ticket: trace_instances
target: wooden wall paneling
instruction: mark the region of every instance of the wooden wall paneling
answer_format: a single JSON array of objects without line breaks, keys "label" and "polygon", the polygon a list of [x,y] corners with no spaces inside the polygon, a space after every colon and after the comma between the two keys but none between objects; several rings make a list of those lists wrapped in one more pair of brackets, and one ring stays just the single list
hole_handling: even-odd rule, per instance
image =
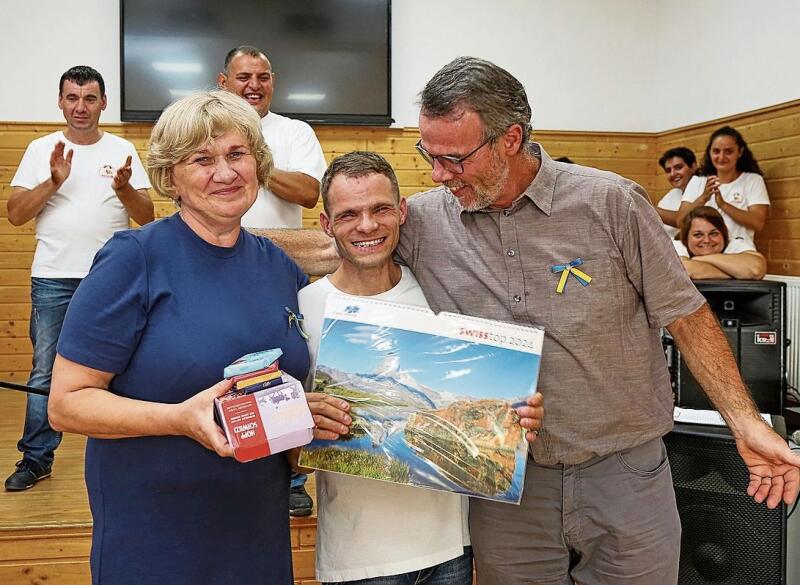
[{"label": "wooden wall paneling", "polygon": [[[768,259],[768,273],[800,276],[800,100],[787,103],[662,133],[657,136],[658,153],[675,146],[684,145],[693,149],[701,160],[709,136],[717,128],[724,125],[732,126],[741,132],[761,166],[770,196],[771,206],[770,214],[764,229],[756,237],[756,245]],[[657,187],[667,187],[662,171],[657,181]]]},{"label": "wooden wall paneling", "polygon": [[[714,128],[727,123],[741,130],[762,163],[773,203],[771,217],[756,243],[768,255],[770,272],[800,275],[800,100],[788,104],[660,133],[625,133],[537,131],[532,135],[553,157],[568,156],[577,163],[615,172],[640,183],[655,203],[670,188],[657,162],[660,153],[672,146],[687,145],[701,156],[708,135]],[[22,357],[29,364],[30,357],[27,342],[27,325],[30,259],[35,246],[33,222],[19,227],[11,226],[6,219],[5,204],[10,193],[9,184],[24,149],[31,140],[60,128],[60,124],[20,123],[0,123],[0,339],[24,341],[0,345],[0,357]],[[337,155],[354,150],[373,150],[384,155],[396,170],[402,195],[409,196],[433,187],[428,166],[413,148],[419,137],[418,129],[377,128],[354,126],[334,127],[320,126],[315,128],[328,162]],[[109,124],[102,128],[132,140],[144,161],[151,124]],[[157,218],[175,213],[173,202],[152,192]],[[27,379],[27,365],[20,371],[1,370],[3,362],[6,367],[20,363],[17,359],[0,360],[0,378]],[[317,227],[321,204],[313,209],[303,211],[304,227]],[[2,308],[11,304],[23,304],[23,309]]]}]

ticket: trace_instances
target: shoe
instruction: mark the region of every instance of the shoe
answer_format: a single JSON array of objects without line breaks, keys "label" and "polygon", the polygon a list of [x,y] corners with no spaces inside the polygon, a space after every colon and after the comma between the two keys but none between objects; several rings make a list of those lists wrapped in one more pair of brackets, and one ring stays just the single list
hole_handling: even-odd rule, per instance
[{"label": "shoe", "polygon": [[290,516],[299,517],[303,517],[308,516],[312,513],[313,505],[312,499],[306,491],[304,485],[293,487],[290,488],[289,501],[289,512]]},{"label": "shoe", "polygon": [[5,489],[8,491],[23,491],[32,487],[39,481],[50,476],[52,471],[52,466],[44,467],[32,460],[24,459],[16,463],[16,471],[9,476],[5,482]]}]

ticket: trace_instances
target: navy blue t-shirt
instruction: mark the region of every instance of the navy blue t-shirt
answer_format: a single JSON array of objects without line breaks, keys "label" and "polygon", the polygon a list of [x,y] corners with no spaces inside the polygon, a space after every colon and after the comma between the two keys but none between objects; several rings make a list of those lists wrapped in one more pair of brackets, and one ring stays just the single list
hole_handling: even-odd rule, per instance
[{"label": "navy blue t-shirt", "polygon": [[[295,327],[289,325],[286,307],[297,313],[297,291],[309,282],[293,261],[269,241],[243,231],[233,248],[216,247],[199,238],[177,214],[135,231],[118,232],[97,255],[91,270],[71,300],[58,345],[58,353],[71,361],[115,375],[109,387],[114,394],[140,400],[177,404],[222,380],[223,368],[244,354],[276,347],[282,348],[281,369],[304,381],[309,365],[306,344]],[[283,453],[244,464],[219,456],[188,437],[145,437],[113,440],[88,439],[85,475],[94,522],[91,562],[94,583],[242,584],[249,583],[292,584],[288,507],[289,468]]]}]

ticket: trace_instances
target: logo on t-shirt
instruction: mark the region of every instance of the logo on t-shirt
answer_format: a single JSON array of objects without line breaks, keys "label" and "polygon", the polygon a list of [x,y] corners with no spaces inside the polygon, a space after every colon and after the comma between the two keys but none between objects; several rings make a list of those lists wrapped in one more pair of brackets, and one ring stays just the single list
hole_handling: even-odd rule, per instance
[{"label": "logo on t-shirt", "polygon": [[100,169],[100,176],[105,177],[114,177],[114,170],[113,166],[109,164],[104,164]]},{"label": "logo on t-shirt", "polygon": [[738,192],[734,192],[731,197],[733,203],[742,203],[744,198],[742,194]]}]

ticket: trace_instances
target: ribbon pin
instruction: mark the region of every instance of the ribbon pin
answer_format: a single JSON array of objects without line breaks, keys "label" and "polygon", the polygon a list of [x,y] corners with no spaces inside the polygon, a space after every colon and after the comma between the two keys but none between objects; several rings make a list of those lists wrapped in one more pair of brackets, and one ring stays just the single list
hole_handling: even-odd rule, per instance
[{"label": "ribbon pin", "polygon": [[288,316],[288,322],[289,330],[294,325],[299,333],[303,339],[307,341],[309,339],[309,335],[305,331],[303,326],[303,322],[304,318],[302,314],[298,313],[294,313],[289,307],[285,307],[285,310]]},{"label": "ribbon pin", "polygon": [[586,286],[591,282],[592,278],[576,267],[584,263],[581,258],[578,258],[567,264],[561,264],[552,266],[551,269],[553,273],[562,273],[555,291],[559,294],[563,294],[569,274],[572,274],[582,286]]}]

